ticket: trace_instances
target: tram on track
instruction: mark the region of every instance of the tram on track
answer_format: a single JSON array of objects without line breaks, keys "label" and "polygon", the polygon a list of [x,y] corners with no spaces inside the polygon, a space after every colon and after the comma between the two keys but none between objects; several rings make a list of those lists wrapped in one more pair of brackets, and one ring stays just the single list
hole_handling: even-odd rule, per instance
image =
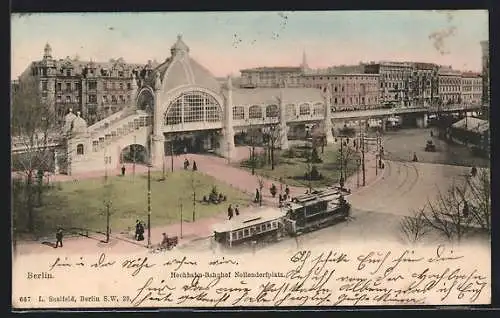
[{"label": "tram on track", "polygon": [[351,207],[344,197],[343,193],[334,189],[327,189],[295,197],[290,201],[284,202],[280,208],[270,207],[260,207],[219,224],[214,227],[214,240],[224,246],[231,247],[238,245],[255,242],[275,242],[284,237],[292,237],[297,235],[329,226],[348,219]]}]

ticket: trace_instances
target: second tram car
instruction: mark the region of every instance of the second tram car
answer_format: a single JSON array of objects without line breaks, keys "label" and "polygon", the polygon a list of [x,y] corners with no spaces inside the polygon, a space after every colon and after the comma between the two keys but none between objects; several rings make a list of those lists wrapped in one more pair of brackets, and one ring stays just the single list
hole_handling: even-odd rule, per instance
[{"label": "second tram car", "polygon": [[247,214],[238,216],[214,227],[214,237],[215,241],[223,245],[230,247],[254,241],[277,241],[280,236],[294,236],[302,233],[311,231],[334,224],[336,222],[345,220],[349,217],[350,209],[350,204],[345,200],[343,195],[340,191],[330,189],[319,191],[293,198],[291,202],[286,202],[282,204],[281,208],[261,207]]}]

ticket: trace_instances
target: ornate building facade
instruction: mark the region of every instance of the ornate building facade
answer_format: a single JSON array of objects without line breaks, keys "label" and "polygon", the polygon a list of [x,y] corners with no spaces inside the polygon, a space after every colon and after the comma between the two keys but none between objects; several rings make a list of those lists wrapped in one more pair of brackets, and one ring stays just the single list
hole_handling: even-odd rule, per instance
[{"label": "ornate building facade", "polygon": [[483,87],[482,92],[483,98],[482,96],[483,102],[483,103],[489,105],[490,99],[490,71],[489,48],[489,41],[483,41],[481,42],[482,54],[482,79],[483,77],[482,85]]},{"label": "ornate building facade", "polygon": [[370,74],[379,74],[379,99],[382,104],[387,104],[409,106],[411,102],[410,96],[411,90],[411,79],[414,65],[412,63],[404,62],[387,62],[373,63],[365,64],[365,73]]},{"label": "ornate building facade", "polygon": [[439,90],[439,103],[443,105],[458,104],[462,102],[462,74],[460,71],[454,70],[449,66],[441,66],[438,72],[439,84],[438,82]]},{"label": "ornate building facade", "polygon": [[353,74],[349,73],[343,74],[319,70],[321,71],[311,71],[303,75],[303,83],[305,87],[317,88],[323,91],[329,90],[331,95],[331,99],[330,103],[333,111],[379,108],[379,74]]},{"label": "ornate building facade", "polygon": [[461,74],[461,99],[462,103],[468,104],[479,105],[482,103],[483,89],[482,77],[480,73],[472,72],[465,72]]},{"label": "ornate building facade", "polygon": [[90,125],[116,112],[132,102],[131,95],[133,74],[143,74],[154,67],[151,61],[148,65],[138,64],[128,64],[121,58],[107,62],[82,61],[68,57],[64,59],[54,59],[51,46],[47,44],[44,49],[43,60],[35,61],[19,76],[20,82],[27,77],[34,77],[39,85],[43,100],[51,106],[59,124],[63,124],[63,119],[70,109],[81,113],[82,117],[86,118]]},{"label": "ornate building facade", "polygon": [[241,76],[240,87],[245,88],[255,88],[259,87],[264,88],[277,88],[281,86],[284,81],[286,81],[289,87],[302,87],[303,85],[301,76],[308,68],[307,57],[304,51],[301,66],[297,67],[293,66],[261,67],[240,70]]}]

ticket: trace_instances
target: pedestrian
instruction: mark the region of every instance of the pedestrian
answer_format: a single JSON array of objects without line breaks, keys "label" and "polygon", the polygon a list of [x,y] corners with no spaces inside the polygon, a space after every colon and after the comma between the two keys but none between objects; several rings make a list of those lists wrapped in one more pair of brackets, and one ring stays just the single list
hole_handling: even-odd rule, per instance
[{"label": "pedestrian", "polygon": [[413,158],[413,162],[418,162],[418,159],[416,153],[414,152]]},{"label": "pedestrian", "polygon": [[477,175],[477,169],[474,165],[471,170],[471,176],[474,177]]},{"label": "pedestrian", "polygon": [[162,233],[163,238],[161,243],[160,246],[162,248],[168,248],[168,235],[167,237],[166,233]]},{"label": "pedestrian", "polygon": [[192,169],[193,171],[197,171],[198,170],[197,167],[196,161],[193,161],[193,165]]},{"label": "pedestrian", "polygon": [[144,226],[141,221],[140,223],[139,221],[139,228],[137,240],[139,241],[143,241],[144,239]]},{"label": "pedestrian", "polygon": [[140,230],[141,225],[139,220],[136,220],[135,235],[135,240],[138,240],[138,238]]},{"label": "pedestrian", "polygon": [[63,232],[62,228],[58,228],[57,232],[56,233],[56,243],[55,247],[56,249],[59,245],[60,243],[60,247],[63,247]]},{"label": "pedestrian", "polygon": [[288,185],[286,185],[285,190],[286,197],[288,197],[290,193],[290,189],[289,189]]},{"label": "pedestrian", "polygon": [[125,171],[126,171],[125,165],[123,165],[121,169],[121,175],[124,176],[125,175]]},{"label": "pedestrian", "polygon": [[433,137],[433,131],[431,129],[430,134],[430,136]]},{"label": "pedestrian", "polygon": [[236,205],[235,210],[235,215],[238,216],[239,216],[239,207],[240,206]]},{"label": "pedestrian", "polygon": [[228,216],[229,220],[231,220],[233,216],[233,209],[231,204],[230,204],[227,211],[228,212]]}]

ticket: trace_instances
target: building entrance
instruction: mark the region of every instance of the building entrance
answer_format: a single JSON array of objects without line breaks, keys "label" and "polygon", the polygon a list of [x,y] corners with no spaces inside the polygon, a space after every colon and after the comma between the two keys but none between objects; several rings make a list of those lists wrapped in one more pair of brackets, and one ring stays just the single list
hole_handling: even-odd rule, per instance
[{"label": "building entrance", "polygon": [[204,131],[183,132],[181,133],[165,134],[165,155],[179,155],[187,153],[213,153],[219,146],[218,137],[220,132],[216,130],[202,130]]}]

